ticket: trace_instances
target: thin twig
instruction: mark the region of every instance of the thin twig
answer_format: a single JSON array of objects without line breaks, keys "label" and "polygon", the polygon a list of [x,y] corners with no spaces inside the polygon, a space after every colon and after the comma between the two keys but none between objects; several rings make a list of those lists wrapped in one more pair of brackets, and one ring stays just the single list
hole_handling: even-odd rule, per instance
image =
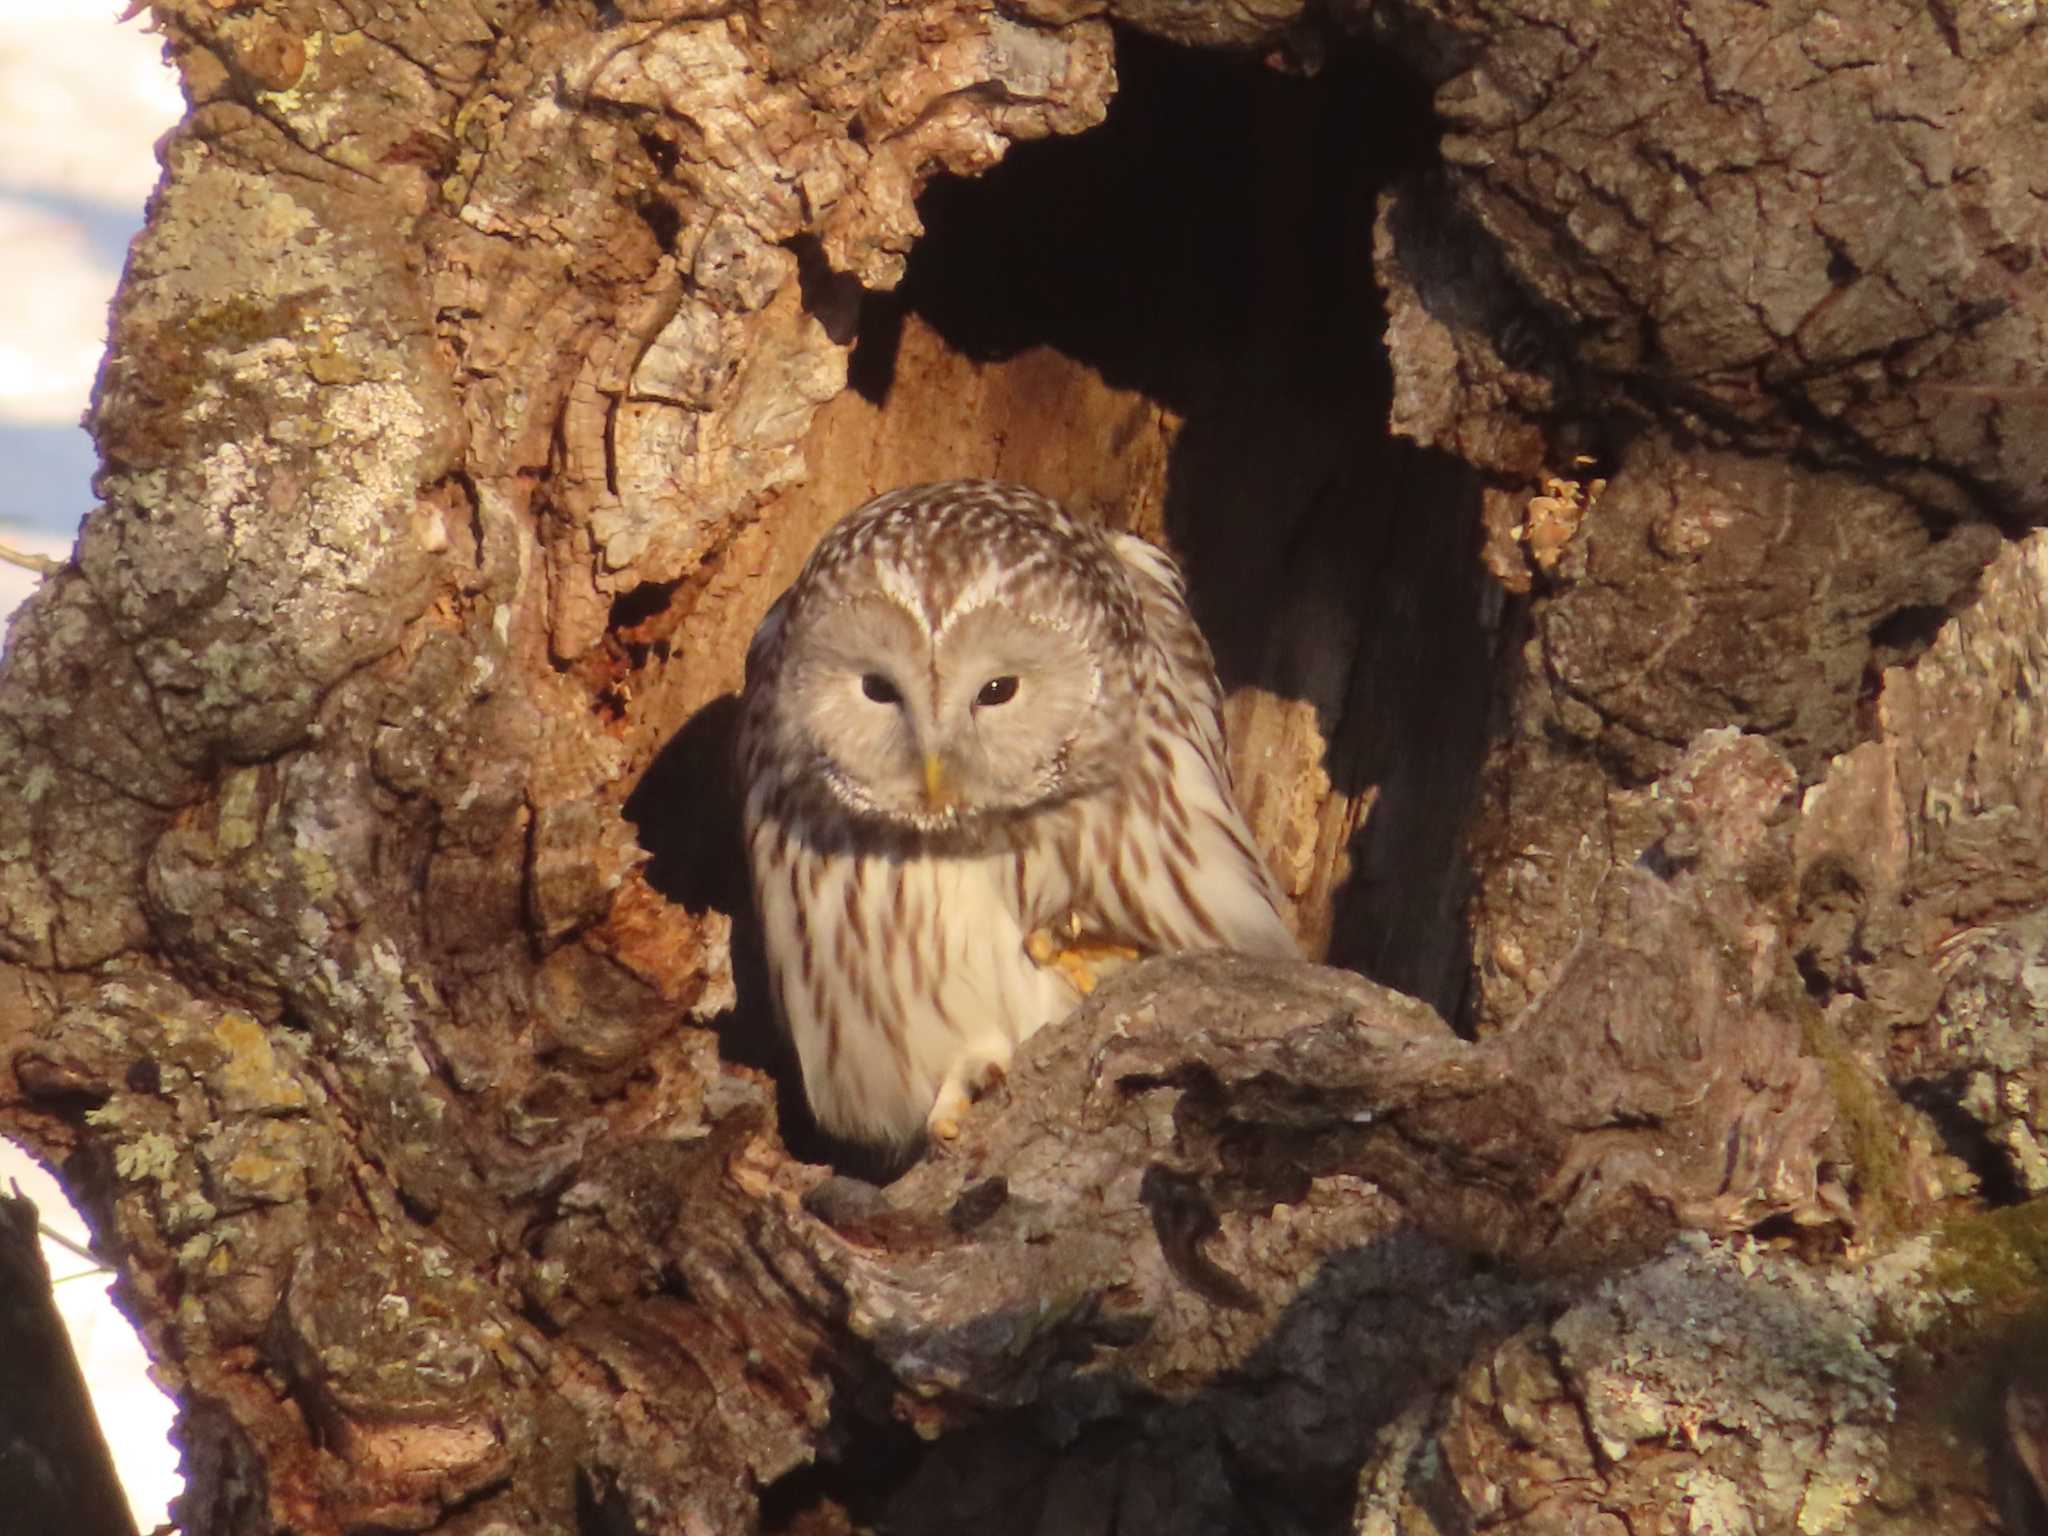
[{"label": "thin twig", "polygon": [[0,542],[0,560],[37,573],[45,577],[54,574],[63,568],[64,562],[42,555],[18,550]]},{"label": "thin twig", "polygon": [[88,1248],[69,1238],[45,1224],[38,1222],[39,1235],[77,1256],[103,1268],[105,1267],[103,1259]]}]

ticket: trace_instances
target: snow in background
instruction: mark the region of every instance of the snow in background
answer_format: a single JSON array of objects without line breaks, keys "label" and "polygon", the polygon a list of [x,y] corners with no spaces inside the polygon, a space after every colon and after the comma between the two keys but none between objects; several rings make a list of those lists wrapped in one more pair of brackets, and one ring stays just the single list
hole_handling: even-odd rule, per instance
[{"label": "snow in background", "polygon": [[[176,83],[143,19],[116,26],[117,0],[0,0],[0,544],[62,558],[69,554],[79,521],[92,504],[93,445],[79,424],[104,345],[107,307],[157,173],[152,144],[182,113]],[[171,1404],[148,1380],[141,1344],[109,1298],[109,1278],[65,1248],[46,1241],[44,1248],[62,1311],[141,1531],[154,1530],[179,1487],[176,1454],[167,1442]],[[47,1173],[18,1149],[0,1140],[0,1188],[16,1186],[36,1202],[44,1224],[83,1246],[89,1234]],[[39,578],[11,565],[0,565],[0,618],[11,613]]]}]

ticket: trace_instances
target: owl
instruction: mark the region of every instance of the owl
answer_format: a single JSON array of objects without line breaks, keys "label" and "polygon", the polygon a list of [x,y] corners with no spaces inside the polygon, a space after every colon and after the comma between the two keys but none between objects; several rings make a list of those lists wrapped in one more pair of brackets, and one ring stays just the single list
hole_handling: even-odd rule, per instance
[{"label": "owl", "polygon": [[739,740],[746,845],[774,1006],[795,1047],[808,1100],[821,1126],[839,1137],[899,1152],[956,1136],[961,1110],[1003,1076],[1018,1043],[1075,1007],[1103,956],[1218,949],[1297,956],[1276,887],[1252,840],[1227,775],[1217,676],[1172,560],[1140,539],[1079,523],[1046,498],[1018,484],[960,479],[899,490],[870,501],[832,527],[762,622],[749,650]]}]

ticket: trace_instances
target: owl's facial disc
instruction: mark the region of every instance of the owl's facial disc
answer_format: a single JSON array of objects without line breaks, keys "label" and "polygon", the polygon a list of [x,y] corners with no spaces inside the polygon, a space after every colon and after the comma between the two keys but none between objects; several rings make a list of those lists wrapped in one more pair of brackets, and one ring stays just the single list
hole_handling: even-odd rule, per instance
[{"label": "owl's facial disc", "polygon": [[814,763],[820,786],[847,810],[926,833],[962,829],[988,817],[1023,811],[1101,781],[1085,767],[1091,753],[1083,739],[1099,736],[1100,673],[1083,638],[1055,625],[1032,621],[996,603],[954,616],[933,639],[920,619],[889,597],[859,598],[818,616],[788,688],[782,728],[793,736],[798,759]]},{"label": "owl's facial disc", "polygon": [[802,763],[812,786],[855,815],[901,823],[911,817],[919,802],[919,679],[927,674],[925,628],[901,603],[867,595],[807,617],[807,628],[791,649],[802,659],[791,666],[778,702],[776,724],[790,762]]}]

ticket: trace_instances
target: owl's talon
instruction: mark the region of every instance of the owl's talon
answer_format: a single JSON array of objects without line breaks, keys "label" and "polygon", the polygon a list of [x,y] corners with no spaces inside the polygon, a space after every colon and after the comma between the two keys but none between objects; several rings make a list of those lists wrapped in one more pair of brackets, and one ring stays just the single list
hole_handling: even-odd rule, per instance
[{"label": "owl's talon", "polygon": [[928,1143],[940,1146],[957,1141],[961,1133],[961,1118],[971,1104],[985,1097],[1003,1084],[1007,1076],[1006,1063],[991,1056],[966,1061],[957,1066],[942,1085],[926,1121]]},{"label": "owl's talon", "polygon": [[1084,996],[1091,995],[1099,979],[1084,957],[1076,951],[1068,950],[1060,953],[1055,959],[1056,969]]},{"label": "owl's talon", "polygon": [[957,1141],[961,1131],[960,1120],[970,1101],[964,1085],[950,1077],[943,1085],[927,1117],[926,1129],[928,1141],[938,1145]]},{"label": "owl's talon", "polygon": [[1034,930],[1026,939],[1027,954],[1040,968],[1053,968],[1083,996],[1090,995],[1104,974],[1122,964],[1137,959],[1140,953],[1136,948],[1106,939],[1086,938],[1078,914],[1069,913],[1059,922],[1071,933],[1070,941],[1063,943],[1054,939],[1046,929]]}]

